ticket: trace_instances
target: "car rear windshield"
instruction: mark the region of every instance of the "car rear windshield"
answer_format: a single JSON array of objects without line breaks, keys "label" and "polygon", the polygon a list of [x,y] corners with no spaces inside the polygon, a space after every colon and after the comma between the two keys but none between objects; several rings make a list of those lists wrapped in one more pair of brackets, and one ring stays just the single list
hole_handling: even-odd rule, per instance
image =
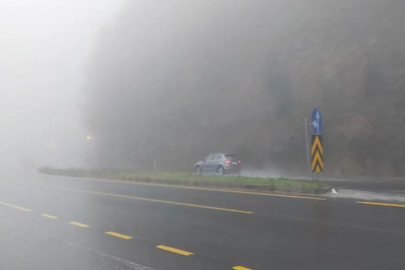
[{"label": "car rear windshield", "polygon": [[232,161],[238,161],[238,157],[235,155],[231,154],[227,154],[226,156],[225,154],[226,159]]}]

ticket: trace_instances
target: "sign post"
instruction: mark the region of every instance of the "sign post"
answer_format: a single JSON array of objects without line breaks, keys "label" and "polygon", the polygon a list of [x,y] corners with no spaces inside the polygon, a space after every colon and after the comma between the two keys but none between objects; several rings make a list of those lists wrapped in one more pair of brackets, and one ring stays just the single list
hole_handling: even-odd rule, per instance
[{"label": "sign post", "polygon": [[306,117],[304,122],[305,134],[305,139],[306,149],[307,163],[309,175],[311,175],[312,170],[311,167],[311,156],[309,143],[308,132],[308,120]]},{"label": "sign post", "polygon": [[314,173],[318,173],[323,172],[324,167],[323,156],[324,154],[322,140],[323,140],[322,135],[322,117],[319,109],[314,109],[312,113],[311,120],[311,125],[313,133],[312,138],[311,158],[312,160],[311,164],[312,172]]}]

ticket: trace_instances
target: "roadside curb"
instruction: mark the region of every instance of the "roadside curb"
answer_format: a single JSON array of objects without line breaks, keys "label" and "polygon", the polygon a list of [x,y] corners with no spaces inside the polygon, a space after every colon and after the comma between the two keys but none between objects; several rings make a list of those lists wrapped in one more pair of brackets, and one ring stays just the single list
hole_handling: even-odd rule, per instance
[{"label": "roadside curb", "polygon": [[137,178],[131,178],[123,177],[120,179],[114,179],[123,181],[144,183],[159,184],[171,185],[175,186],[198,187],[214,188],[235,190],[256,191],[267,193],[276,191],[285,193],[304,194],[325,194],[330,191],[330,188],[317,188],[294,186],[265,185],[224,182],[200,181],[197,180],[191,181],[164,179]]},{"label": "roadside curb", "polygon": [[122,176],[89,174],[83,174],[79,175],[64,173],[61,174],[47,170],[39,170],[39,174],[70,177],[75,178],[85,178],[102,179],[116,181],[134,182],[139,183],[145,183],[178,186],[194,188],[202,187],[201,188],[221,189],[243,191],[249,191],[265,193],[271,193],[276,192],[289,194],[326,195],[330,192],[330,186],[316,185],[309,186],[301,185],[283,185],[271,183],[272,184],[257,184],[243,183],[228,181],[215,181],[191,179],[183,180],[157,178],[130,176]]}]

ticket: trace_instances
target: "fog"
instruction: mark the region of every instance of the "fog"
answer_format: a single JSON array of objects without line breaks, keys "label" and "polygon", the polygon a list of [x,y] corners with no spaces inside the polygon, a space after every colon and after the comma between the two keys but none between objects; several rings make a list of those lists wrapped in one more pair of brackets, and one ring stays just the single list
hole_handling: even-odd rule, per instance
[{"label": "fog", "polygon": [[2,167],[31,168],[46,165],[59,167],[70,166],[81,166],[86,160],[86,137],[88,132],[84,126],[80,110],[81,99],[80,92],[84,83],[86,62],[94,45],[95,36],[102,27],[109,24],[122,3],[118,0],[110,0],[106,1],[94,0],[81,1],[77,0],[62,1],[44,0],[1,0],[0,5],[0,116],[0,163]]},{"label": "fog", "polygon": [[88,75],[84,89],[85,102],[84,111],[85,123],[95,136],[94,158],[100,167],[128,167],[150,170],[154,160],[162,170],[191,170],[194,162],[211,152],[225,152],[239,154],[246,165],[257,169],[297,175],[307,172],[303,122],[317,106],[324,112],[325,174],[333,176],[367,175],[394,176],[404,175],[403,163],[405,159],[403,124],[405,117],[405,97],[403,45],[405,38],[403,30],[405,1],[362,0],[358,1],[280,0],[245,1],[232,0],[216,1],[177,1],[128,1],[111,26],[102,30],[96,40],[97,47],[89,60]]},{"label": "fog", "polygon": [[379,176],[405,176],[405,138],[403,124],[405,117],[405,96],[404,23],[405,1],[360,0],[356,1],[285,0],[161,1],[156,0],[90,1],[10,1],[2,2],[1,13],[2,41],[0,82],[2,87],[1,116],[2,159],[6,162],[64,167],[134,168],[149,171],[155,162],[159,170],[178,171],[191,170],[194,163],[210,152],[225,152],[239,155],[247,169],[277,175],[301,175],[307,172],[303,122],[315,107],[321,108],[324,116],[325,175],[342,177],[356,175]]}]

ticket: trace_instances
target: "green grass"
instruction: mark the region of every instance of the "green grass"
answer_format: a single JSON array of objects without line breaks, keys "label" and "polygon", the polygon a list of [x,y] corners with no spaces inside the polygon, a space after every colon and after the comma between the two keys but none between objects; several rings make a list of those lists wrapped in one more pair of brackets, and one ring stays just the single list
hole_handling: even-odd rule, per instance
[{"label": "green grass", "polygon": [[255,177],[233,176],[201,175],[194,175],[190,173],[180,172],[168,173],[170,172],[139,172],[124,170],[113,170],[91,169],[64,169],[40,168],[39,172],[46,174],[76,177],[85,177],[122,180],[132,181],[139,180],[165,180],[178,181],[187,184],[191,184],[197,182],[234,183],[253,185],[285,186],[290,187],[299,187],[319,189],[327,188],[326,184],[317,182],[303,181],[281,178],[263,178]]}]

